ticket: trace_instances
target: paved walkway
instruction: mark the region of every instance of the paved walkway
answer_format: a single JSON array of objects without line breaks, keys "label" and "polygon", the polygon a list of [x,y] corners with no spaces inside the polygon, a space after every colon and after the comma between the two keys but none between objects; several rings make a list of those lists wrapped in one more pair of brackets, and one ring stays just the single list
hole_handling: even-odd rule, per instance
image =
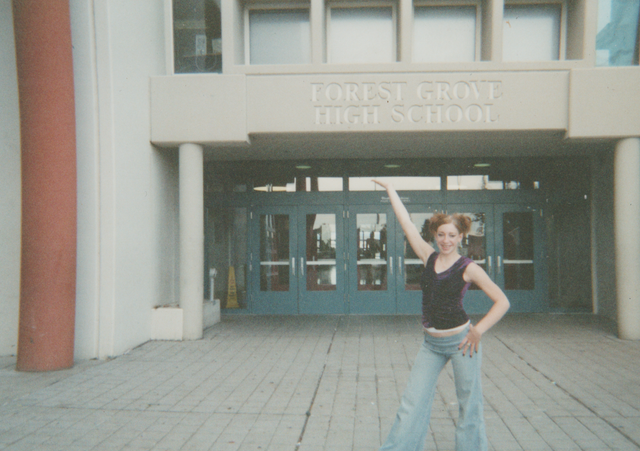
[{"label": "paved walkway", "polygon": [[[149,342],[114,360],[79,362],[73,370],[39,374],[16,373],[14,358],[0,358],[0,450],[40,451],[119,450],[311,451],[376,450],[390,428],[415,355],[422,339],[418,317],[329,316],[325,317],[252,317],[226,316],[221,323],[207,330],[203,340],[192,342]],[[485,413],[491,450],[640,450],[640,343],[617,340],[611,323],[589,315],[521,315],[511,314],[484,337],[484,371]],[[457,407],[450,364],[441,375],[426,450],[452,450]]]}]

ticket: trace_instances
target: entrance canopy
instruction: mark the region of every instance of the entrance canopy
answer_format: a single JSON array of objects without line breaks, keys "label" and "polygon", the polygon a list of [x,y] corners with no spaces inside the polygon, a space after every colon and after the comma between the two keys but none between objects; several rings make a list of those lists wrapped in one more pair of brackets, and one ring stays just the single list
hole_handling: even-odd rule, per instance
[{"label": "entrance canopy", "polygon": [[[260,150],[255,144],[267,142],[266,136],[279,136],[278,148],[294,147],[296,152],[316,152],[308,147],[308,136],[323,136],[323,142],[332,142],[343,157],[346,144],[347,155],[357,157],[380,148],[397,150],[418,149],[428,145],[441,154],[451,151],[451,137],[460,140],[457,147],[467,146],[479,152],[492,152],[492,146],[505,140],[518,144],[508,149],[517,152],[524,144],[527,155],[534,149],[525,146],[531,132],[560,143],[563,138],[612,138],[640,135],[640,121],[631,118],[621,122],[611,109],[627,105],[631,116],[640,95],[634,70],[619,67],[616,71],[616,90],[607,90],[612,69],[591,70],[583,69],[531,72],[409,73],[269,75],[199,75],[155,77],[151,79],[151,141],[160,147],[174,147],[186,142],[201,144],[205,147],[250,146],[254,152]],[[399,145],[394,140],[398,135],[411,142]],[[362,150],[349,146],[349,142],[361,143]],[[477,149],[481,142],[487,143],[483,149]]]}]

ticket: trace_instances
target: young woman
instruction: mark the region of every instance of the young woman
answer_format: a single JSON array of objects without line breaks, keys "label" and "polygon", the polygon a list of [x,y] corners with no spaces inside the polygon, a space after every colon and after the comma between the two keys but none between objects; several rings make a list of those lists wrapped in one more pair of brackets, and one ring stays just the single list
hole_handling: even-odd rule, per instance
[{"label": "young woman", "polygon": [[[459,254],[459,247],[471,224],[471,220],[467,216],[438,214],[430,220],[430,231],[434,234],[438,251],[423,239],[392,185],[386,181],[373,180],[387,190],[391,204],[410,245],[425,266],[422,278],[423,301],[422,305],[425,339],[418,353],[393,426],[380,451],[422,451],[427,433],[438,376],[447,362],[451,359],[459,408],[456,430],[456,451],[487,451],[487,441],[484,424],[481,382],[481,336],[500,320],[511,306],[506,296],[481,268],[470,259]],[[476,284],[494,303],[488,313],[475,325],[471,324],[461,301],[472,282]]]}]

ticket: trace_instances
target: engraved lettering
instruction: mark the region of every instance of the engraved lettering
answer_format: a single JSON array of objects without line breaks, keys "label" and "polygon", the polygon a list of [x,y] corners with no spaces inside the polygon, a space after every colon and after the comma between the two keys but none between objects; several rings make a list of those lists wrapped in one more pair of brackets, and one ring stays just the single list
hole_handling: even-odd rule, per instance
[{"label": "engraved lettering", "polygon": [[402,86],[407,84],[405,83],[407,82],[392,82],[392,85],[396,85],[397,89],[396,100],[398,101],[402,101]]},{"label": "engraved lettering", "polygon": [[312,91],[312,102],[317,102],[318,100],[318,95],[324,85],[324,83],[311,83]]},{"label": "engraved lettering", "polygon": [[[408,113],[408,115],[410,122],[417,123],[415,122],[419,122],[422,120],[422,116],[421,112],[422,108],[420,105],[413,105],[409,108]],[[417,117],[414,116],[414,112],[417,108],[419,116]]]},{"label": "engraved lettering", "polygon": [[345,101],[348,102],[354,101],[355,102],[360,101],[360,98],[358,96],[358,84],[356,83],[345,83]]},{"label": "engraved lettering", "polygon": [[390,100],[391,96],[390,83],[388,82],[381,82],[378,88],[379,90],[379,97],[384,100]]},{"label": "engraved lettering", "polygon": [[492,124],[499,121],[500,116],[495,105],[500,102],[504,93],[502,80],[476,80],[454,79],[449,81],[439,80],[420,79],[413,81],[396,81],[390,80],[378,82],[369,81],[365,82],[310,82],[310,98],[314,112],[315,125],[364,126],[375,125],[383,123],[401,123],[408,119],[411,124],[437,125],[445,123]]},{"label": "engraved lettering", "polygon": [[502,96],[502,83],[499,81],[489,81],[489,85],[490,89],[489,97],[491,100],[501,98]]},{"label": "engraved lettering", "polygon": [[363,84],[363,100],[368,101],[373,100],[377,97],[377,93],[373,91],[376,86],[377,85],[375,83],[367,82],[364,83]]},{"label": "engraved lettering", "polygon": [[315,106],[315,124],[318,125],[322,124],[321,119],[322,118],[324,118],[325,122],[324,123],[328,125],[329,123],[330,125],[330,111],[328,107],[319,106]]},{"label": "engraved lettering", "polygon": [[492,104],[484,104],[486,112],[485,117],[485,121],[486,123],[490,123],[497,122],[499,118],[499,115],[496,116],[494,120],[493,118],[492,120],[491,109]]},{"label": "engraved lettering", "polygon": [[[458,105],[457,104],[453,104],[449,106],[448,106],[445,111],[445,115],[446,119],[450,122],[459,122],[463,117],[463,112],[462,108]],[[452,111],[455,111],[455,118],[452,117]]]},{"label": "engraved lettering", "polygon": [[418,85],[417,92],[417,97],[420,99],[427,100],[431,100],[433,91],[432,84],[434,83],[430,81],[424,81]]},{"label": "engraved lettering", "polygon": [[447,82],[436,82],[436,100],[452,100],[448,92],[451,85]]},{"label": "engraved lettering", "polygon": [[[379,123],[378,116],[378,106],[373,105],[375,106],[363,106],[363,123],[366,124],[370,123],[373,124],[377,124]],[[369,122],[369,116],[373,119]]]},{"label": "engraved lettering", "polygon": [[[477,123],[482,121],[483,117],[483,109],[480,105],[472,104],[467,107],[465,111],[465,116],[468,121],[473,123]],[[475,114],[472,114],[472,111],[475,111]]]},{"label": "engraved lettering", "polygon": [[[429,123],[438,123],[438,124],[442,123],[442,105],[425,105],[426,111],[426,122]],[[435,107],[435,111],[432,111],[432,107]],[[435,121],[431,119],[434,119],[434,113],[435,115]]]},{"label": "engraved lettering", "polygon": [[[466,82],[462,81],[456,83],[453,87],[453,94],[456,99],[461,100],[465,100],[470,94],[470,86]],[[462,94],[460,93],[460,89],[462,86]]]},{"label": "engraved lettering", "polygon": [[[325,91],[325,95],[329,100],[336,101],[342,98],[343,92],[342,86],[340,84],[336,83],[331,83],[326,87]],[[335,92],[335,95],[332,95],[332,91]]]},{"label": "engraved lettering", "polygon": [[403,122],[404,118],[403,108],[402,105],[395,105],[392,109],[392,114],[391,112],[392,120],[395,122],[399,122],[397,123]]},{"label": "engraved lettering", "polygon": [[470,81],[469,84],[470,84],[475,96],[475,99],[478,100],[480,96],[480,92],[477,83],[477,81]]},{"label": "engraved lettering", "polygon": [[345,108],[344,113],[344,119],[345,123],[350,124],[357,124],[359,121],[360,114],[358,113],[353,112],[353,110],[357,110],[357,106],[353,105],[350,105]]}]

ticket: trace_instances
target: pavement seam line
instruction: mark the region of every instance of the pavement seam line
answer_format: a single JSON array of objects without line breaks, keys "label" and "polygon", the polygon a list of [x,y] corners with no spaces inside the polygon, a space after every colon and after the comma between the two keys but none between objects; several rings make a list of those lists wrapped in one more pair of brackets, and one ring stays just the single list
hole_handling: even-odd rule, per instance
[{"label": "pavement seam line", "polygon": [[496,336],[494,337],[528,366],[561,390],[563,392],[572,399],[577,402],[589,411],[596,417],[607,424],[625,438],[631,443],[640,448],[640,444],[610,421],[606,418],[599,415],[596,411],[558,383],[525,359],[517,352],[500,338]]},{"label": "pavement seam line", "polygon": [[[310,403],[309,407],[305,415],[305,420],[303,425],[301,431],[298,441],[296,444],[295,449],[297,451],[301,445],[309,420],[314,403],[321,383],[323,379],[324,373],[327,365],[326,360],[331,351],[332,345],[338,330],[338,325],[336,325],[329,344],[326,354],[324,363],[320,374],[312,397]],[[341,319],[338,320],[341,322]]]}]

